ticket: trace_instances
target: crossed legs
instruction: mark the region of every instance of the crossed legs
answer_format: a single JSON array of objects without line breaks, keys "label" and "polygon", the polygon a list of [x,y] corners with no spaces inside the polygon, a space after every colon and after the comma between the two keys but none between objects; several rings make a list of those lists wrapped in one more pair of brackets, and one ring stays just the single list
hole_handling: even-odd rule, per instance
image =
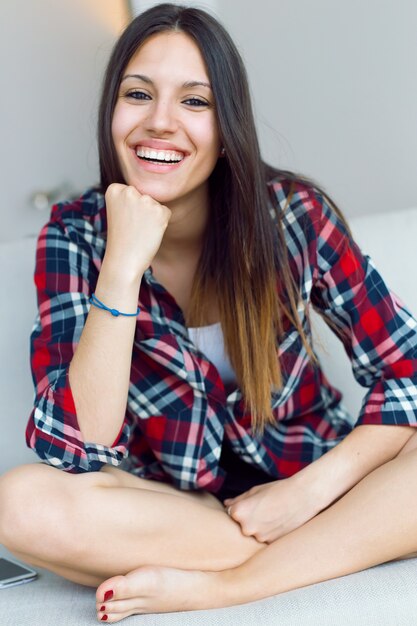
[{"label": "crossed legs", "polygon": [[44,567],[74,582],[95,587],[112,575],[125,574],[142,565],[158,565],[190,569],[221,570],[240,564],[265,546],[252,538],[243,536],[238,526],[227,516],[221,503],[209,493],[192,493],[182,492],[169,485],[142,479],[117,468],[104,466],[100,472],[72,475],[41,463],[19,466],[0,477],[0,542],[18,557],[35,566]]},{"label": "crossed legs", "polygon": [[141,567],[125,576],[114,576],[98,587],[97,594],[98,618],[114,623],[134,613],[147,613],[215,608],[245,603],[356,572],[385,562],[416,556],[417,542],[417,499],[413,477],[417,471],[417,449],[408,448],[405,453],[382,465],[365,477],[332,505],[300,527],[271,543],[238,566],[222,571],[189,571],[160,567]]},{"label": "crossed legs", "polygon": [[30,563],[45,567],[75,582],[97,586],[97,608],[99,620],[105,616],[102,607],[107,592],[114,591],[114,597],[105,602],[106,622],[116,622],[133,613],[201,609],[247,602],[350,573],[384,562],[414,556],[417,549],[417,506],[413,478],[417,470],[417,440],[407,445],[399,456],[373,471],[342,497],[303,526],[267,545],[241,534],[239,526],[225,514],[223,506],[209,494],[185,494],[166,485],[145,481],[109,467],[98,473],[73,476],[43,465],[22,466],[0,478],[0,540],[14,553]]}]

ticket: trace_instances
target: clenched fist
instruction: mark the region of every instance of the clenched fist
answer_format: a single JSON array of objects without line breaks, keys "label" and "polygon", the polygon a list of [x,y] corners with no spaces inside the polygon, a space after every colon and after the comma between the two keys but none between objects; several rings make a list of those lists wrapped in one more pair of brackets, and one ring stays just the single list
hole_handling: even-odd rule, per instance
[{"label": "clenched fist", "polygon": [[159,248],[164,234],[172,214],[169,208],[159,203],[149,196],[140,194],[135,187],[117,183],[113,183],[108,188],[105,195],[108,233],[105,257],[106,262],[116,266],[121,269],[132,278],[139,278],[151,263]]}]

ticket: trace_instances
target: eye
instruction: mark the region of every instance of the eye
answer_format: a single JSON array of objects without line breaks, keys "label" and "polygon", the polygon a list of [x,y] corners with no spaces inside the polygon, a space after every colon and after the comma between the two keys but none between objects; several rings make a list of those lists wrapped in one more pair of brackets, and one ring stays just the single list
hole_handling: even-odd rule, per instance
[{"label": "eye", "polygon": [[150,98],[150,96],[144,92],[139,90],[133,90],[129,92],[126,95],[127,98],[132,98],[138,100],[144,100]]},{"label": "eye", "polygon": [[196,107],[205,106],[209,106],[209,103],[201,99],[192,97],[184,101],[185,103]]}]

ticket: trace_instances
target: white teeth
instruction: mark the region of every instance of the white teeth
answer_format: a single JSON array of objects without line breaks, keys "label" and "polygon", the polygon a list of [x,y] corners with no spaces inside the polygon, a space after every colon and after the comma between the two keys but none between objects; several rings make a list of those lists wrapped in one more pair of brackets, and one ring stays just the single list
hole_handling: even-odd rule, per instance
[{"label": "white teeth", "polygon": [[137,157],[143,157],[148,159],[155,160],[170,162],[178,162],[184,159],[184,154],[176,151],[155,150],[144,147],[139,146],[136,150]]}]

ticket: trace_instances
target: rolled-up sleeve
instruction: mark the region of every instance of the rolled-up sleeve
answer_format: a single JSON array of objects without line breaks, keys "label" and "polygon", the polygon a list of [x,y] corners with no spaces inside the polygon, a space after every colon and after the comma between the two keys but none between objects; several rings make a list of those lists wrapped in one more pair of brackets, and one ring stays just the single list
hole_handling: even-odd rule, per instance
[{"label": "rolled-up sleeve", "polygon": [[360,385],[370,388],[364,398],[356,426],[363,424],[417,425],[417,322],[401,299],[388,288],[369,256],[364,255],[333,208],[326,201],[320,200],[321,217],[316,222],[317,226],[316,257],[311,295],[312,304],[340,339],[351,361],[353,374]]},{"label": "rolled-up sleeve", "polygon": [[126,413],[121,430],[113,445],[108,447],[97,443],[84,442],[80,430],[68,376],[69,366],[76,349],[88,314],[90,289],[97,281],[98,271],[89,252],[89,243],[73,228],[68,228],[62,220],[52,220],[41,230],[38,240],[36,256],[35,279],[38,303],[38,313],[31,335],[31,368],[35,391],[34,407],[30,415],[26,430],[26,444],[34,450],[41,459],[56,467],[72,473],[78,473],[98,470],[106,463],[118,466],[126,455],[131,426]]}]

